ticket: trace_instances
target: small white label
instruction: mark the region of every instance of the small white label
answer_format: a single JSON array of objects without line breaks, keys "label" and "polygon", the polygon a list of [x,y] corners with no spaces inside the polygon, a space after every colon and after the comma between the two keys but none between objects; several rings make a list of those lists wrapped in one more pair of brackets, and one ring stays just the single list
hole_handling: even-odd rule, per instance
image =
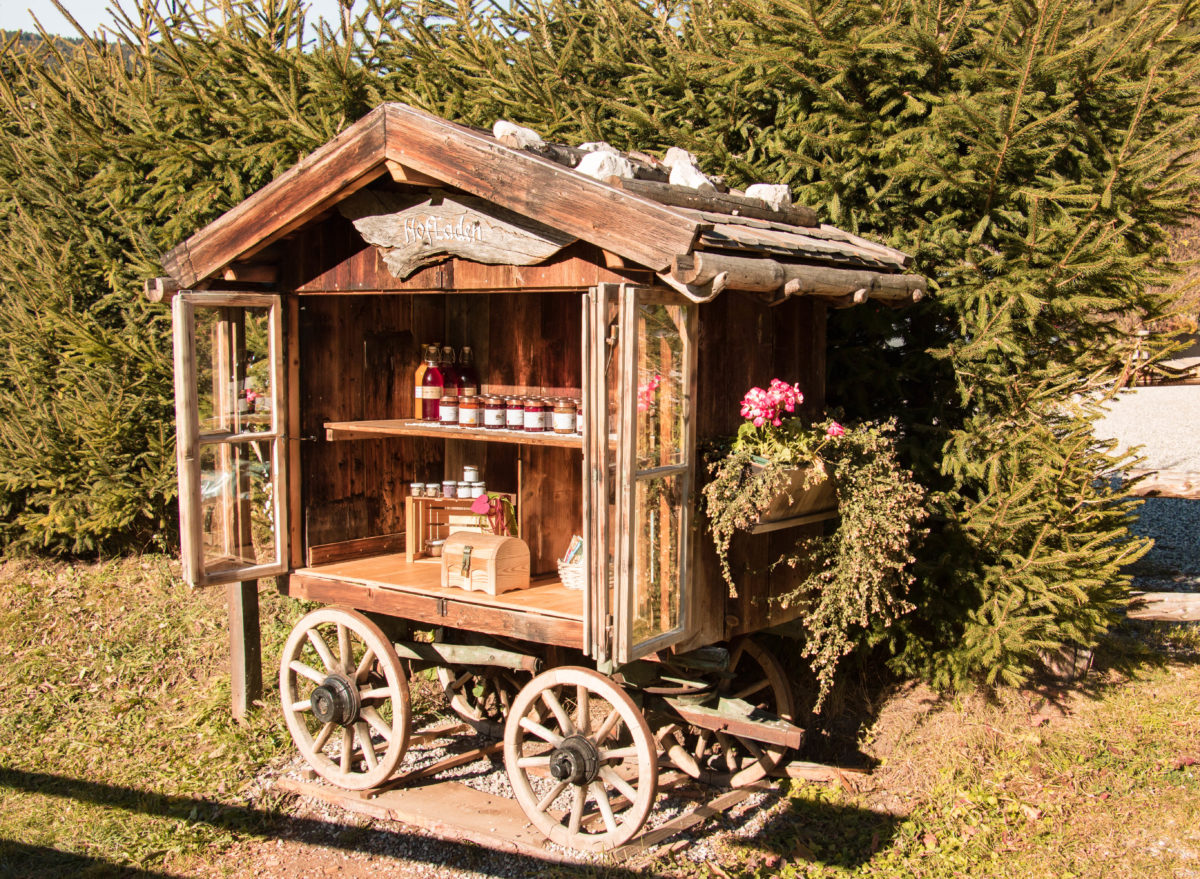
[{"label": "small white label", "polygon": [[524,426],[524,412],[520,409],[507,409],[506,422],[508,428],[513,429],[522,429]]},{"label": "small white label", "polygon": [[553,430],[557,433],[569,433],[574,431],[575,427],[575,412],[553,412]]},{"label": "small white label", "polygon": [[505,411],[502,409],[488,409],[484,411],[484,426],[491,427],[502,428],[505,424]]},{"label": "small white label", "polygon": [[460,426],[476,427],[479,423],[479,408],[472,408],[460,407],[458,414],[458,422]]},{"label": "small white label", "polygon": [[439,420],[445,424],[458,424],[458,406],[452,403],[442,403],[439,408]]},{"label": "small white label", "polygon": [[534,431],[545,431],[544,413],[540,411],[533,411],[525,410],[523,423],[524,429]]},{"label": "small white label", "polygon": [[415,389],[415,397],[418,399],[439,399],[443,394],[443,389],[436,386],[417,386]]}]

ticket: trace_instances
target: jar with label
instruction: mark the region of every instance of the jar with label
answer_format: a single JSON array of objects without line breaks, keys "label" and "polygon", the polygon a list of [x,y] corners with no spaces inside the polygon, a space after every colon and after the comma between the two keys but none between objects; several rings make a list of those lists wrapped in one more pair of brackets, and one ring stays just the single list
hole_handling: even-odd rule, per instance
[{"label": "jar with label", "polygon": [[506,428],[510,430],[524,430],[524,420],[525,398],[518,396],[511,396],[506,399]]},{"label": "jar with label", "polygon": [[410,484],[410,497],[421,497],[425,495],[426,484],[422,482],[414,482]]},{"label": "jar with label", "polygon": [[457,497],[460,499],[466,499],[471,497],[471,482],[459,481],[457,484]]},{"label": "jar with label", "polygon": [[439,415],[439,420],[442,425],[452,425],[456,426],[458,423],[458,405],[459,399],[457,395],[445,395],[440,399],[438,411]]},{"label": "jar with label", "polygon": [[584,432],[584,413],[582,400],[575,400],[576,418],[575,433],[582,435]]},{"label": "jar with label", "polygon": [[575,433],[576,409],[573,399],[567,398],[560,398],[553,401],[552,420],[552,428],[554,433],[558,435],[569,435]]},{"label": "jar with label", "polygon": [[503,429],[506,423],[505,414],[505,403],[502,397],[490,396],[484,396],[479,399],[483,409],[482,413],[481,426],[487,429]]},{"label": "jar with label", "polygon": [[477,466],[473,465],[464,465],[463,470],[463,480],[472,483],[478,481],[479,477],[479,470]]},{"label": "jar with label", "polygon": [[441,487],[443,496],[450,499],[457,497],[457,490],[458,482],[450,480],[444,480]]},{"label": "jar with label", "polygon": [[472,498],[477,498],[483,496],[486,492],[486,483],[483,481],[474,481],[470,483],[470,493]]},{"label": "jar with label", "polygon": [[544,432],[546,428],[545,417],[548,408],[542,399],[534,397],[528,397],[525,401],[524,408],[523,429],[527,432]]},{"label": "jar with label", "polygon": [[481,410],[478,396],[460,396],[458,399],[458,424],[462,427],[475,428],[479,426]]}]

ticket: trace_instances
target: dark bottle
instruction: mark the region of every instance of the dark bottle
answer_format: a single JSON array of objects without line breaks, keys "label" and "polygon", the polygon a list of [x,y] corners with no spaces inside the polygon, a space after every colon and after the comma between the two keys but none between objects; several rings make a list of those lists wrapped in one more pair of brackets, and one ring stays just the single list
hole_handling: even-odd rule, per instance
[{"label": "dark bottle", "polygon": [[471,347],[464,347],[459,358],[458,373],[461,383],[460,394],[468,396],[478,395],[480,391],[480,379],[474,364],[474,356]]},{"label": "dark bottle", "polygon": [[438,421],[440,413],[439,401],[445,392],[445,378],[437,361],[439,356],[437,346],[432,345],[427,348],[425,367],[425,371],[422,377],[422,408],[420,414],[420,418],[425,421]]},{"label": "dark bottle", "polygon": [[456,396],[462,392],[462,381],[456,368],[454,349],[449,345],[442,347],[438,366],[442,373],[444,394]]}]

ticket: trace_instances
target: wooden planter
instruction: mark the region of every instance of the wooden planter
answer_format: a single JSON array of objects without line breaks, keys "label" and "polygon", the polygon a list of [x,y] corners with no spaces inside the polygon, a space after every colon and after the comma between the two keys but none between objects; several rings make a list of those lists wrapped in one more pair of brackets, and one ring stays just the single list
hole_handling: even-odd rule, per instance
[{"label": "wooden planter", "polygon": [[[833,518],[837,513],[837,501],[833,477],[829,477],[814,485],[805,487],[812,469],[811,465],[801,464],[786,469],[788,480],[758,519],[756,523],[750,530],[753,534]],[[757,458],[751,463],[753,478],[761,474],[768,465],[768,461]]]}]

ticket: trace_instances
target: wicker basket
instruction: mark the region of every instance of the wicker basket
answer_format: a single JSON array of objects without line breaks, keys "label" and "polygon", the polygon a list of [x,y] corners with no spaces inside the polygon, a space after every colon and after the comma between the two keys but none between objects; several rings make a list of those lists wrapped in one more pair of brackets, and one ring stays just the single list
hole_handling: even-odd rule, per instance
[{"label": "wicker basket", "polygon": [[586,573],[582,559],[569,563],[558,560],[558,570],[563,584],[566,588],[574,590],[583,590],[585,585]]}]

